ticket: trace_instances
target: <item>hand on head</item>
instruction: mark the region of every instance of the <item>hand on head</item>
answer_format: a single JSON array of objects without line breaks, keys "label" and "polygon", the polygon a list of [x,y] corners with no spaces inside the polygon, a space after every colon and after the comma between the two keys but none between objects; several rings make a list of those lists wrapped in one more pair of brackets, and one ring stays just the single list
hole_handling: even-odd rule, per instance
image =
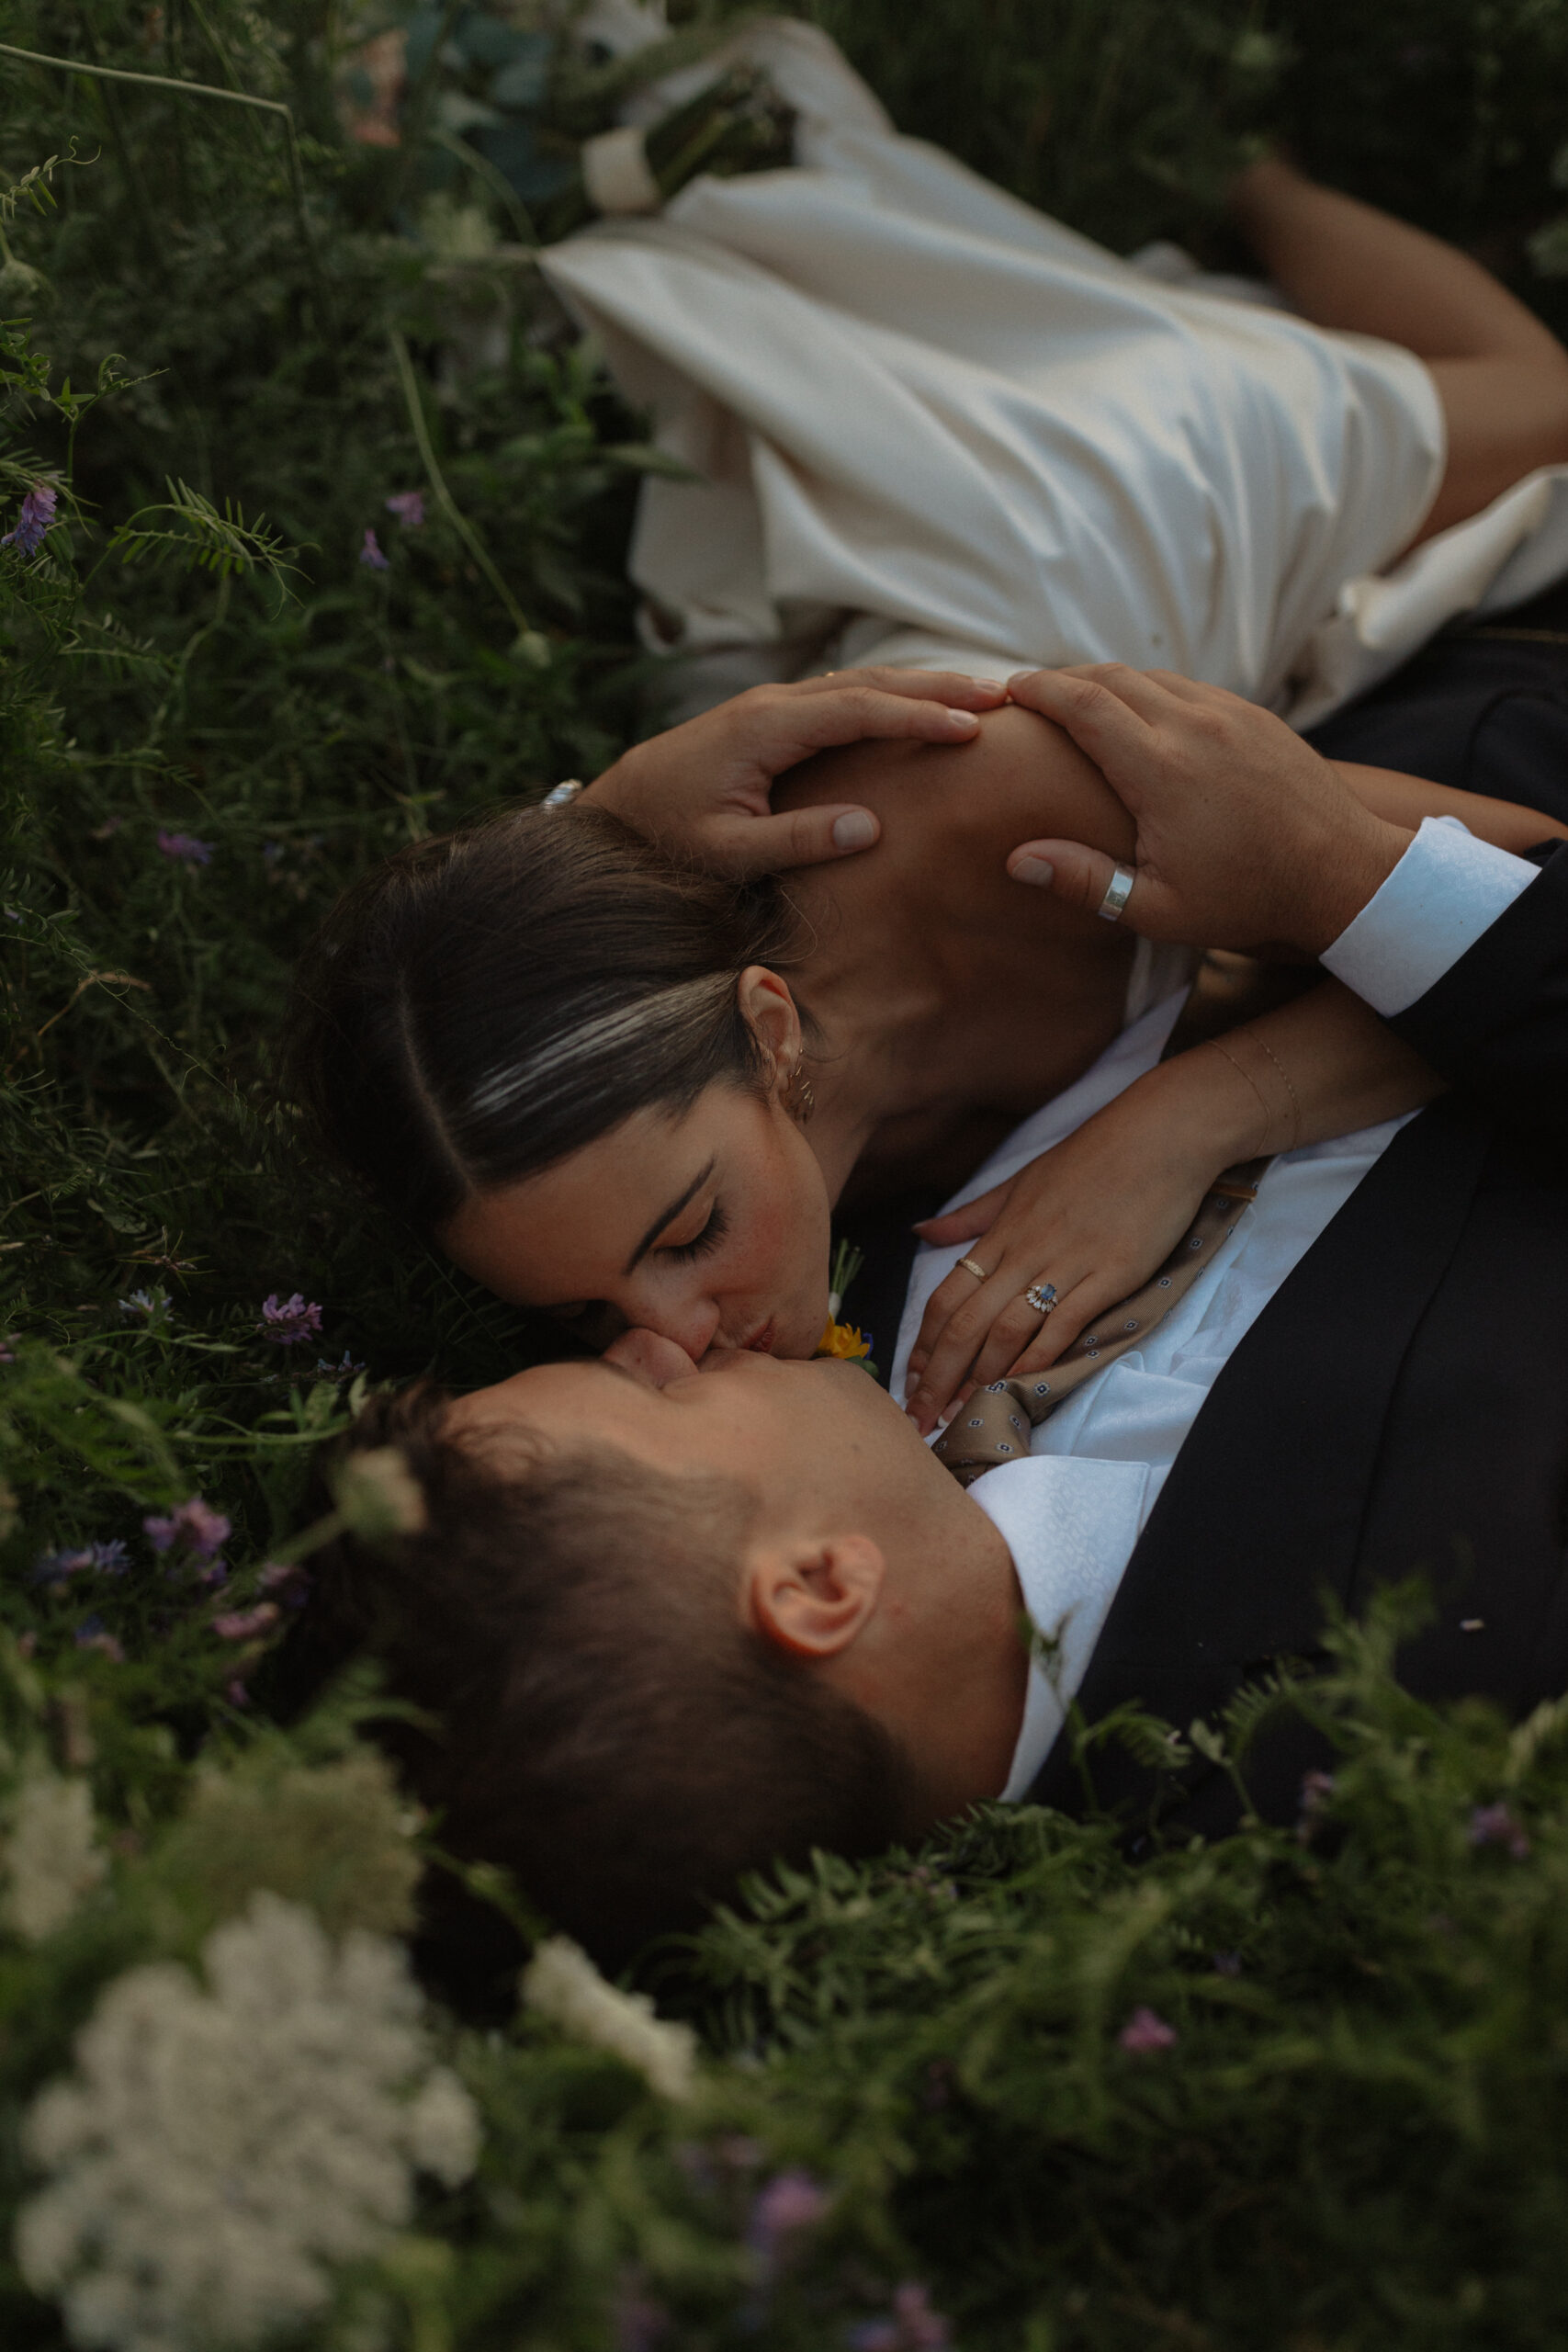
[{"label": "hand on head", "polygon": [[635,746],[590,786],[583,799],[607,808],[647,837],[701,857],[704,863],[739,879],[835,859],[872,847],[880,835],[880,822],[870,809],[840,803],[772,815],[769,796],[776,777],[822,750],[871,739],[969,743],[977,733],[978,714],[998,707],[1008,699],[1005,686],[953,673],[866,668],[757,687],[686,723]]},{"label": "hand on head", "polygon": [[[1246,950],[1270,942],[1318,954],[1342,932],[1397,864],[1412,834],[1373,815],[1350,791],[1335,769],[1278,718],[1232,694],[1161,671],[1144,673],[1113,664],[1022,673],[1010,682],[1010,698],[1059,723],[1095,763],[1137,823],[1133,889],[1120,920],[1148,938]],[[1080,842],[1041,839],[1019,844],[1008,861],[1014,879],[1047,888],[1086,912],[1099,910],[1116,870],[1112,858]]]}]

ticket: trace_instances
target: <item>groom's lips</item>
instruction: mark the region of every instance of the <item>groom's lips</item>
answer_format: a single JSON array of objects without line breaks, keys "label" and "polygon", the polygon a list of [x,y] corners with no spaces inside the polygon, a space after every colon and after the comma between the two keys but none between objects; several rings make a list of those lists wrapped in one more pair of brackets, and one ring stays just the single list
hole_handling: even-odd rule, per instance
[{"label": "groom's lips", "polygon": [[773,1352],[776,1340],[776,1325],[773,1318],[769,1318],[741,1343],[743,1351],[769,1354]]}]

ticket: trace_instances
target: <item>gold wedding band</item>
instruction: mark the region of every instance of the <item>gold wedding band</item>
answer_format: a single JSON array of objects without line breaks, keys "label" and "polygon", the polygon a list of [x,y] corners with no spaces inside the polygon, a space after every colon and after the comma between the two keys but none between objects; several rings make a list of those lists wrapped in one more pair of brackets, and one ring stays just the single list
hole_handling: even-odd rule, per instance
[{"label": "gold wedding band", "polygon": [[969,1257],[961,1257],[957,1261],[957,1265],[983,1282],[989,1280],[988,1272]]},{"label": "gold wedding band", "polygon": [[1136,878],[1135,870],[1118,863],[1097,911],[1102,919],[1112,922],[1120,919],[1128,903]]}]

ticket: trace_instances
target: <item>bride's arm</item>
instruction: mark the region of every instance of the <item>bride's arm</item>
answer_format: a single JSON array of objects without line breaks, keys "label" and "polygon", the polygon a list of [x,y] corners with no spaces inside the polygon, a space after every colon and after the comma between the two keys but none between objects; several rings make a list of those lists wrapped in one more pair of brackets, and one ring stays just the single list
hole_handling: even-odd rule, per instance
[{"label": "bride's arm", "polygon": [[1425,817],[1454,816],[1474,835],[1517,854],[1551,838],[1568,838],[1568,827],[1531,808],[1436,784],[1406,774],[1341,761],[1329,762],[1360,801],[1376,815],[1415,831]]},{"label": "bride's arm", "polygon": [[[1292,1002],[1166,1060],[1003,1186],[918,1229],[933,1244],[966,1243],[987,1279],[956,1268],[933,1293],[911,1356],[908,1408],[924,1432],[949,1416],[976,1385],[1049,1365],[1093,1320],[1147,1281],[1179,1240],[1217,1177],[1231,1165],[1346,1134],[1417,1108],[1443,1091],[1441,1081],[1361,1001],[1327,979]],[[1059,1303],[1043,1323],[1021,1295],[1041,1281],[1055,1284]]]},{"label": "bride's arm", "polygon": [[[1294,1001],[1158,1066],[1070,1137],[996,1191],[921,1229],[936,1243],[973,1242],[987,1281],[956,1271],[934,1293],[912,1356],[911,1410],[926,1430],[978,1384],[1050,1363],[1100,1313],[1145,1281],[1178,1240],[1221,1168],[1240,1159],[1329,1138],[1418,1107],[1442,1090],[1435,1077],[1357,997],[1326,981]],[[1568,831],[1533,809],[1448,788],[1392,771],[1333,763],[1359,799],[1387,821],[1414,831],[1426,816],[1456,815],[1478,836],[1516,852]],[[1019,1294],[1040,1280],[1055,1282],[1061,1302],[1046,1323],[1032,1316]],[[1083,874],[1083,905],[1098,903],[1104,857]],[[1049,842],[1014,851],[1014,862],[1037,846],[1057,855],[1061,844]],[[1251,713],[1252,727],[1275,725]]]}]

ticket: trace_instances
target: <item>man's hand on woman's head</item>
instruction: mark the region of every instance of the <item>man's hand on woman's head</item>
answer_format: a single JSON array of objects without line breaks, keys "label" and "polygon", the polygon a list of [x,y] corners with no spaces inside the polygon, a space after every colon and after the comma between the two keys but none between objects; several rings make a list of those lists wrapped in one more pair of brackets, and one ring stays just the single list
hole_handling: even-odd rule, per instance
[{"label": "man's hand on woman's head", "polygon": [[[1230,693],[1161,671],[1143,673],[1114,663],[1020,674],[1009,682],[1011,699],[1060,724],[1103,775],[1137,823],[1134,887],[1121,921],[1150,938],[1245,950],[1268,941],[1319,954],[1344,930],[1397,864],[1413,834],[1372,814],[1328,763],[1278,718]],[[1089,912],[1098,910],[1116,869],[1111,856],[1079,842],[1053,840],[1021,843],[1009,856],[1009,873]]]},{"label": "man's hand on woman's head", "polygon": [[869,739],[969,743],[976,734],[979,714],[998,707],[1008,699],[1005,686],[953,673],[866,668],[753,688],[698,717],[632,748],[586,790],[582,799],[610,809],[639,831],[739,878],[837,859],[873,846],[881,830],[872,811],[851,805],[819,806],[773,815],[769,797],[775,778],[822,750]]}]

